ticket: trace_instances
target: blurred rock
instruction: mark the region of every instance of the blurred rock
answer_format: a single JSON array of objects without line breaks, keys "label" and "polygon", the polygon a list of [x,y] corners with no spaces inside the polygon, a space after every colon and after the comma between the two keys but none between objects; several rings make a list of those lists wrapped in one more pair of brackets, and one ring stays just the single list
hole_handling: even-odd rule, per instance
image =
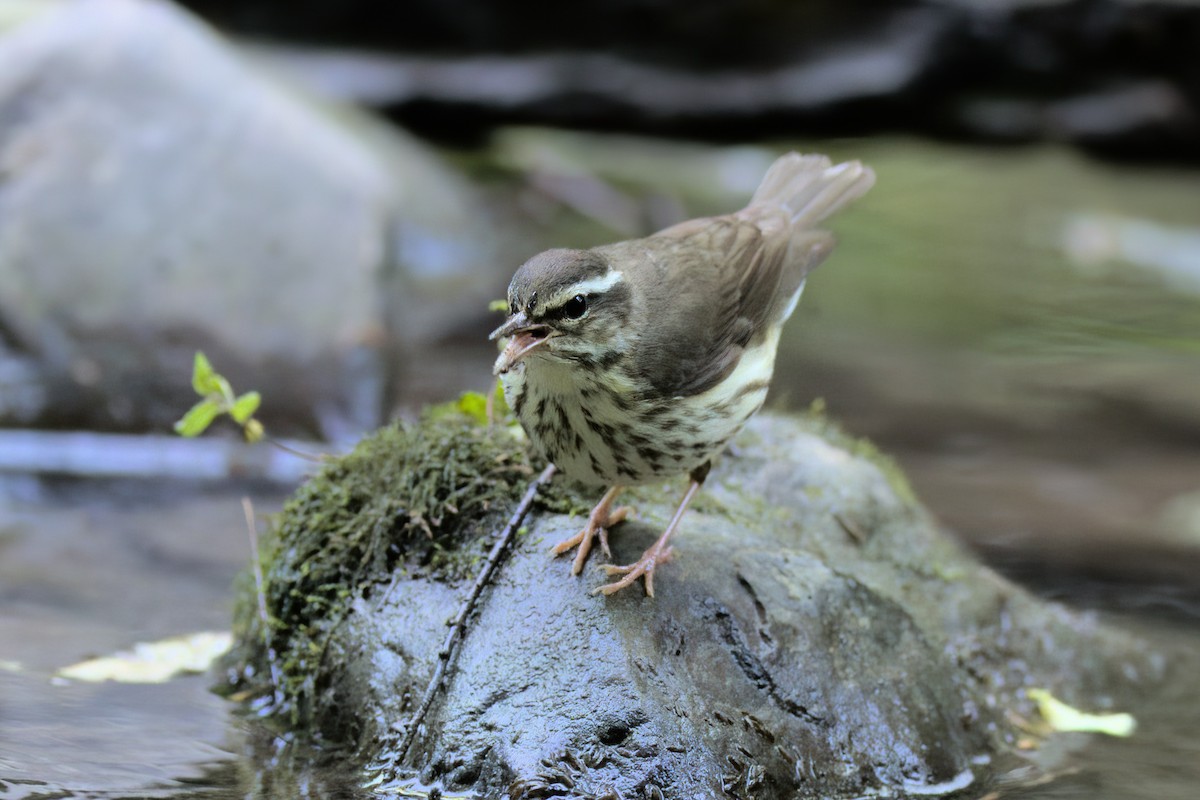
[{"label": "blurred rock", "polygon": [[[169,4],[145,0],[94,0],[52,6],[9,29],[0,41],[0,341],[0,424],[38,424],[130,429],[166,427],[193,402],[189,381],[192,351],[203,348],[238,389],[258,388],[267,396],[262,415],[272,429],[344,435],[378,424],[404,383],[404,352],[446,335],[467,316],[478,319],[512,266],[493,257],[494,235],[474,190],[424,146],[361,115],[316,103],[246,63],[212,32]],[[497,274],[480,278],[479,270],[494,265]]]},{"label": "blurred rock", "polygon": [[22,356],[12,352],[0,340],[0,419],[20,424],[27,423],[34,420],[46,410],[48,403],[46,387],[38,362],[33,358]]},{"label": "blurred rock", "polygon": [[276,42],[288,40],[334,51],[295,50],[285,56],[291,67],[327,90],[380,105],[407,124],[438,136],[460,138],[512,120],[724,138],[907,131],[988,141],[1065,140],[1102,153],[1160,159],[1200,159],[1200,67],[1193,54],[1200,28],[1200,5],[1169,0],[996,0],[928,0],[780,3],[712,2],[593,0],[550,10],[528,1],[498,5],[481,0],[421,1],[390,8],[365,0],[301,6],[280,0],[187,0],[188,4],[230,29]]},{"label": "blurred rock", "polygon": [[1160,511],[1157,522],[1157,532],[1167,541],[1194,549],[1200,549],[1200,490],[1175,496]]}]

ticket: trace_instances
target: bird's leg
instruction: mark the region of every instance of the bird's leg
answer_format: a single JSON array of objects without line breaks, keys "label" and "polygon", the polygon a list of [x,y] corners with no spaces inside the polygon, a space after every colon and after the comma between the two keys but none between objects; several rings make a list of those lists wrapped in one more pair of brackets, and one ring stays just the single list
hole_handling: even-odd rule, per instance
[{"label": "bird's leg", "polygon": [[599,587],[592,593],[600,593],[610,595],[634,583],[638,577],[644,577],[646,595],[653,597],[653,574],[657,564],[666,562],[670,558],[672,550],[667,542],[678,526],[688,506],[702,485],[712,464],[706,463],[691,473],[691,482],[681,502],[665,530],[652,546],[646,550],[638,561],[632,564],[621,566],[606,565],[602,567],[609,576],[621,574],[625,576],[619,580]]},{"label": "bird's leg", "polygon": [[590,514],[587,524],[578,534],[557,544],[553,549],[554,555],[560,555],[577,546],[579,548],[572,566],[572,574],[579,575],[592,546],[594,538],[598,535],[605,555],[612,558],[608,543],[607,532],[609,528],[624,520],[631,510],[629,507],[611,508],[622,487],[614,485],[606,492]]}]

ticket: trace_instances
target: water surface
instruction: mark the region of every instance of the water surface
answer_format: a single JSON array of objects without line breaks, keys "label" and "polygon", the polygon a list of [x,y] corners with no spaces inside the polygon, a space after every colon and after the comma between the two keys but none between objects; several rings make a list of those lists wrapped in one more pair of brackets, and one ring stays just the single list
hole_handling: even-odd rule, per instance
[{"label": "water surface", "polygon": [[[1200,487],[1200,173],[1103,165],[1054,147],[996,151],[876,139],[804,146],[870,162],[880,175],[876,190],[835,224],[843,244],[813,278],[784,339],[770,405],[799,410],[821,396],[831,414],[897,457],[934,513],[1001,569],[1048,597],[1093,609],[1144,635],[1150,648],[1187,651],[1192,665],[1200,662],[1200,501],[1188,500]],[[166,635],[229,627],[232,581],[250,552],[237,487],[160,486],[147,491],[78,484],[54,486],[6,477],[0,497],[0,797],[325,797],[351,791],[331,765],[278,770],[279,762],[305,765],[312,752],[292,750],[240,718],[195,675],[160,686],[65,684],[51,679],[56,668]],[[515,131],[481,159],[499,165],[500,183],[552,225],[546,238],[560,244],[595,244],[692,214],[727,211],[745,199],[773,152]],[[1018,772],[973,796],[1098,799],[1195,797],[1200,783],[1200,670],[1180,670],[1145,707],[1133,709],[1141,728],[1131,740],[1068,736],[1071,749],[1050,774]],[[486,385],[494,350],[481,338],[454,345],[460,366],[443,391]],[[278,495],[258,497],[260,512],[278,507]]]}]

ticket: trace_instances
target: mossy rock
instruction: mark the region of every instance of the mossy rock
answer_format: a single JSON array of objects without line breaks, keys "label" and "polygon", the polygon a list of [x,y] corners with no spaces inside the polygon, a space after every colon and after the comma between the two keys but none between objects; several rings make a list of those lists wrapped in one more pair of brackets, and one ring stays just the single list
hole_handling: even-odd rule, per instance
[{"label": "mossy rock", "polygon": [[[362,440],[349,455],[327,459],[323,467],[294,494],[273,521],[260,558],[269,630],[264,632],[257,597],[247,575],[235,616],[235,627],[241,647],[234,657],[250,669],[243,672],[244,691],[259,695],[268,715],[286,719],[288,725],[307,728],[329,718],[322,695],[335,664],[327,659],[331,635],[353,608],[402,579],[429,579],[455,586],[478,569],[496,531],[535,474],[522,438],[510,426],[489,427],[451,405],[433,410],[419,425],[393,424]],[[571,509],[569,496],[561,488],[542,497],[543,508]]]},{"label": "mossy rock", "polygon": [[[606,578],[592,568],[577,578],[547,548],[578,530],[591,497],[559,484],[532,516],[472,619],[447,681],[402,763],[395,749],[438,662],[440,645],[486,548],[534,474],[520,436],[451,415],[381,432],[327,467],[286,506],[264,561],[272,659],[268,657],[251,590],[244,598],[236,669],[243,687],[287,724],[350,747],[379,784],[397,791],[407,779],[493,798],[727,797],[746,798],[849,797],[882,792],[936,794],[981,785],[1024,733],[1013,720],[1034,716],[1023,688],[1040,686],[1084,708],[1130,696],[1163,669],[1133,636],[1101,626],[1091,617],[1037,600],[974,561],[917,502],[899,470],[871,447],[840,432],[819,413],[800,419],[761,415],[752,421],[712,474],[677,536],[675,559],[659,569],[654,599],[635,588],[607,598],[590,594]],[[639,518],[613,529],[614,559],[632,561],[660,532],[684,488],[677,482],[630,493]]]}]

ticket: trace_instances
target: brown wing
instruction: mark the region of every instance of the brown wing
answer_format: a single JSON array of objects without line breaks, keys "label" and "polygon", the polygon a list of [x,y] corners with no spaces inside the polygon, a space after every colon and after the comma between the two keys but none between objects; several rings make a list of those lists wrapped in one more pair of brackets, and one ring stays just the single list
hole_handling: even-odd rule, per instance
[{"label": "brown wing", "polygon": [[629,329],[638,333],[628,364],[659,393],[666,396],[685,396],[702,393],[716,384],[733,370],[745,349],[765,332],[778,308],[777,297],[788,258],[789,240],[786,221],[780,219],[779,235],[761,220],[756,224],[731,215],[687,221],[645,239],[598,248],[613,265],[627,265],[626,274],[634,289],[635,303]]},{"label": "brown wing", "polygon": [[789,153],[774,162],[748,206],[737,214],[685,222],[642,240],[602,248],[612,265],[623,264],[636,299],[629,328],[639,332],[630,363],[655,390],[668,396],[698,394],[712,387],[733,370],[744,351],[775,324],[782,324],[805,277],[832,250],[833,238],[816,226],[870,189],[875,174],[857,161],[832,166],[826,157]]}]

